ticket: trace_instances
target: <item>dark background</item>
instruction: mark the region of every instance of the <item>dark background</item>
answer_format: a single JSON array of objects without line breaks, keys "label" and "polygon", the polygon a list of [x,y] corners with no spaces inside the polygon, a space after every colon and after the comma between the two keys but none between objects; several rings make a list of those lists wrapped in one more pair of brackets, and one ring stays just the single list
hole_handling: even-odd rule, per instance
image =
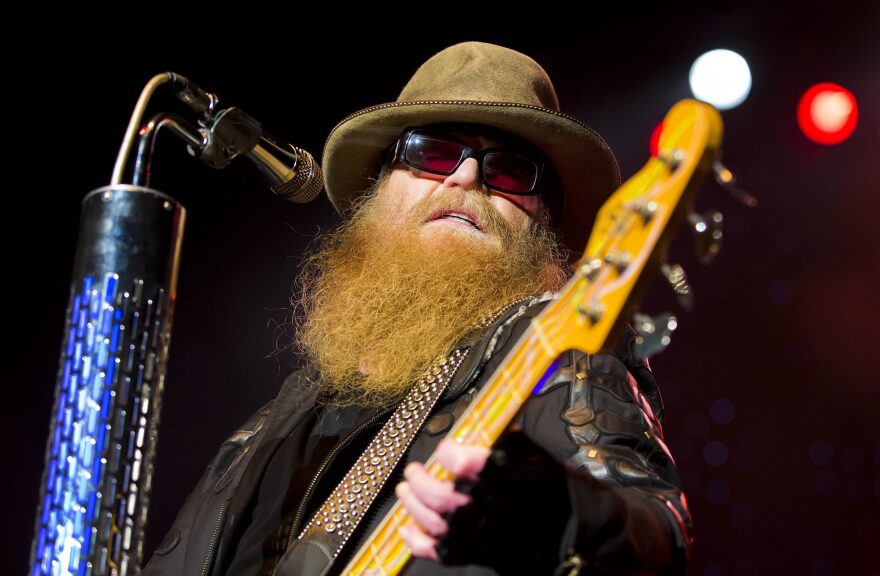
[{"label": "dark background", "polygon": [[[24,32],[27,41],[6,45],[6,197],[12,199],[4,227],[10,366],[4,375],[3,432],[9,452],[3,466],[3,573],[25,573],[83,195],[107,183],[136,96],[151,75],[173,69],[254,116],[276,135],[320,155],[326,134],[344,115],[394,98],[418,65],[446,45],[472,39],[500,43],[527,53],[544,66],[556,85],[563,109],[592,126],[611,143],[626,178],[646,162],[649,133],[673,103],[689,94],[686,75],[693,60],[704,51],[722,47],[739,51],[750,63],[754,88],[743,105],[725,113],[724,159],[761,204],[749,211],[712,183],[704,186],[698,208],[718,207],[726,216],[726,244],[713,266],[698,266],[682,233],[671,258],[686,265],[696,294],[696,309],[685,316],[669,350],[653,360],[667,406],[666,435],[680,470],[697,531],[690,573],[710,576],[768,574],[878,574],[880,530],[880,434],[877,430],[880,376],[877,359],[880,186],[877,182],[880,138],[880,18],[874,2],[773,5],[766,3],[702,6],[669,3],[647,10],[629,5],[575,13],[552,5],[481,13],[443,5],[433,18],[384,7],[368,19],[346,11],[312,20],[272,11],[203,16],[181,23],[178,17],[152,13],[114,25],[71,24],[89,15],[52,13],[52,23],[39,19],[6,21],[7,32]],[[179,142],[164,133],[154,163],[153,186],[183,201],[188,214],[147,544],[152,552],[218,445],[237,424],[273,395],[296,361],[290,353],[289,298],[299,256],[313,234],[337,221],[325,197],[302,207],[273,197],[245,162],[218,173],[190,159]],[[800,133],[795,120],[796,101],[809,86],[820,81],[838,82],[854,93],[860,104],[860,122],[851,139],[833,148],[813,144]],[[188,113],[163,91],[149,109]],[[655,282],[649,303],[666,302],[663,285]]]}]

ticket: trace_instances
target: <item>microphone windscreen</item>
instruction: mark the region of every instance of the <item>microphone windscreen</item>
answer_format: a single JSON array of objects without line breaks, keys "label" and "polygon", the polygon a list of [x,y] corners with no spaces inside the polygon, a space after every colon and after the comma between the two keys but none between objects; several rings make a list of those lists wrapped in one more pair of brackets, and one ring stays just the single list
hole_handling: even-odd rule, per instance
[{"label": "microphone windscreen", "polygon": [[272,191],[290,201],[298,203],[306,203],[315,199],[322,190],[324,185],[322,170],[311,154],[304,150],[297,149],[299,158],[296,175],[293,179],[272,186]]}]

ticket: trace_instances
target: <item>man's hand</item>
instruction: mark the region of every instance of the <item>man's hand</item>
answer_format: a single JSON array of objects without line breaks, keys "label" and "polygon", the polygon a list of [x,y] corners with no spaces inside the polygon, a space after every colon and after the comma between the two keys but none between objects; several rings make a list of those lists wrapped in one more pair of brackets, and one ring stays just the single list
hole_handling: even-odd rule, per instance
[{"label": "man's hand", "polygon": [[[470,497],[455,490],[453,481],[440,481],[431,476],[421,463],[409,463],[404,472],[405,481],[397,485],[396,494],[415,523],[400,528],[400,535],[416,557],[439,560],[435,547],[439,537],[448,532],[448,524],[444,517],[470,502]],[[476,480],[483,468],[490,453],[488,449],[472,445],[462,445],[445,438],[440,443],[435,454],[436,460],[456,478]]]}]

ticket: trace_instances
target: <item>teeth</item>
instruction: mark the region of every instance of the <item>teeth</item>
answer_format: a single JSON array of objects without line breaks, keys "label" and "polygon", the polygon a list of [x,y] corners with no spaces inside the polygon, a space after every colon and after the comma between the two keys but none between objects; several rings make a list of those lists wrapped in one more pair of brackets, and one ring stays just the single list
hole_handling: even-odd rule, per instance
[{"label": "teeth", "polygon": [[443,216],[445,218],[453,218],[461,220],[466,222],[470,224],[476,228],[476,224],[466,216],[461,214],[455,213],[450,213]]}]

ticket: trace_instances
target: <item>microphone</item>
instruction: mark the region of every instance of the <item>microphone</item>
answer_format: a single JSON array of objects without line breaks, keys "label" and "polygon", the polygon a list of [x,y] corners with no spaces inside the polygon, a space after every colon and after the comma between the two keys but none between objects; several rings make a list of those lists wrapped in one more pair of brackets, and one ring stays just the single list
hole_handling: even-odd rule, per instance
[{"label": "microphone", "polygon": [[179,98],[200,116],[199,122],[203,139],[202,145],[196,153],[190,145],[190,151],[215,169],[225,168],[236,156],[243,155],[255,165],[273,192],[292,202],[303,203],[313,200],[323,190],[323,176],[320,166],[307,151],[275,138],[263,130],[259,122],[239,109],[232,107],[216,112],[219,102],[216,95],[206,92],[181,75],[169,71],[172,84]]},{"label": "microphone", "polygon": [[287,200],[298,203],[307,203],[316,198],[324,187],[322,170],[311,154],[303,149],[275,139],[263,130],[260,137],[260,142],[245,155],[257,168],[267,182],[272,191]]}]

